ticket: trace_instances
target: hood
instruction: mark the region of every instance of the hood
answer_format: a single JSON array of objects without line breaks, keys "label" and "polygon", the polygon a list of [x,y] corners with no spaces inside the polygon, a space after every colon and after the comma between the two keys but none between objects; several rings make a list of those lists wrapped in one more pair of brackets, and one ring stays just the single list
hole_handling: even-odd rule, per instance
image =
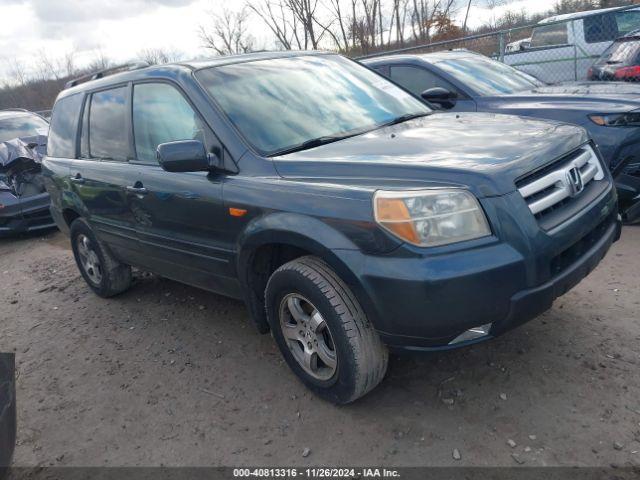
[{"label": "hood", "polygon": [[483,103],[492,104],[498,107],[507,105],[512,108],[553,108],[572,109],[603,113],[609,113],[626,112],[640,108],[640,85],[627,82],[572,82],[538,87],[529,91],[491,97],[482,97]]},{"label": "hood", "polygon": [[311,149],[272,158],[278,173],[285,178],[331,182],[346,178],[350,184],[370,185],[379,188],[389,187],[416,188],[427,186],[465,186],[481,197],[506,194],[515,190],[516,179],[572,151],[589,140],[583,128],[561,123],[514,116],[482,113],[437,113],[431,115]]},{"label": "hood", "polygon": [[19,197],[25,197],[35,195],[45,191],[43,180],[40,174],[42,160],[46,152],[47,137],[39,135],[13,139],[5,142],[0,142],[0,191],[8,191]]},{"label": "hood", "polygon": [[44,155],[46,154],[46,149],[47,137],[41,135],[18,138],[4,142],[0,142],[0,172],[6,172],[10,170],[19,163],[32,164],[40,164]]}]

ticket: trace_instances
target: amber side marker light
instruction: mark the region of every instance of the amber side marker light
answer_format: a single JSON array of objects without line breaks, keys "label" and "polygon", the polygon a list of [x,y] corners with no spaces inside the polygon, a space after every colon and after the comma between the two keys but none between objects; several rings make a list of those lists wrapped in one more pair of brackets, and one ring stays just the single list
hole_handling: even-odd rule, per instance
[{"label": "amber side marker light", "polygon": [[230,207],[229,210],[229,214],[234,217],[241,217],[245,215],[246,215],[247,211],[248,210],[244,209]]}]

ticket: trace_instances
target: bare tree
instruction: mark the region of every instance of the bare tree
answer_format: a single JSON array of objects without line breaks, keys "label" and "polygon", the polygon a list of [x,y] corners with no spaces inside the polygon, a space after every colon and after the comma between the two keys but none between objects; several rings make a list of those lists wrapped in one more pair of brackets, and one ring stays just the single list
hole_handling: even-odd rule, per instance
[{"label": "bare tree", "polygon": [[113,62],[104,54],[103,48],[98,48],[94,57],[89,63],[86,68],[86,72],[92,72],[97,71],[104,70],[113,66]]},{"label": "bare tree", "polygon": [[295,46],[302,50],[303,45],[298,34],[297,18],[291,12],[285,0],[273,1],[269,0],[248,1],[247,7],[262,20],[276,38],[278,48],[286,50],[290,50]]},{"label": "bare tree", "polygon": [[463,30],[463,34],[466,34],[467,30],[467,24],[470,10],[472,2],[472,0],[468,0],[468,2],[465,17],[462,29]]},{"label": "bare tree", "polygon": [[63,70],[66,77],[71,77],[76,75],[77,70],[75,62],[75,58],[76,52],[71,50],[64,55],[63,62]]},{"label": "bare tree", "polygon": [[15,58],[10,61],[8,66],[8,70],[12,83],[22,86],[27,85],[28,81],[26,70],[26,68],[23,62]]},{"label": "bare tree", "polygon": [[348,52],[349,48],[349,44],[347,20],[345,17],[341,8],[341,0],[329,0],[325,7],[330,14],[333,15],[337,23],[339,30],[339,34],[337,35],[332,34],[335,42],[338,48]]},{"label": "bare tree", "polygon": [[183,57],[182,53],[174,50],[170,50],[159,48],[148,48],[138,52],[137,57],[142,61],[150,65],[156,65],[170,63],[178,61]]},{"label": "bare tree", "polygon": [[247,23],[249,12],[245,7],[238,11],[233,11],[225,8],[219,13],[211,13],[211,29],[204,25],[200,26],[199,31],[200,37],[205,47],[215,51],[218,55],[224,55],[242,53],[247,53],[253,49],[254,41],[254,37],[248,33]]},{"label": "bare tree", "polygon": [[[314,27],[317,23],[316,12],[318,0],[285,0],[285,5],[291,13],[292,16],[296,19],[296,23],[300,25],[303,31],[304,40],[302,44],[304,49],[308,49],[309,45],[315,50],[318,49],[319,39]],[[326,31],[325,27],[322,31]]]}]

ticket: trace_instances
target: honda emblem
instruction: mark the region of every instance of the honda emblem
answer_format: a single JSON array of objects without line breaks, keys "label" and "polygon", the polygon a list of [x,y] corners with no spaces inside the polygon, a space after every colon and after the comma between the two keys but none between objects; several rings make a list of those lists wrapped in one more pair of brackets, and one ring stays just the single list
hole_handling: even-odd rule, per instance
[{"label": "honda emblem", "polygon": [[580,170],[578,167],[573,167],[567,171],[567,177],[568,185],[571,191],[571,197],[575,196],[581,193],[584,189],[584,185]]}]

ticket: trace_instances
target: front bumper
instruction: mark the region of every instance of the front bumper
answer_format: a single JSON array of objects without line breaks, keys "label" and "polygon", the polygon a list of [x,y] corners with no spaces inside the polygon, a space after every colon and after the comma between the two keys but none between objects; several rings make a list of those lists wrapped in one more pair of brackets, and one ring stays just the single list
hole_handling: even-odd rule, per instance
[{"label": "front bumper", "polygon": [[0,237],[49,229],[55,227],[56,225],[49,211],[50,201],[49,193],[44,193],[30,197],[20,198],[15,196],[10,192],[0,192],[0,223]]},{"label": "front bumper", "polygon": [[[496,236],[480,240],[452,249],[433,250],[428,254],[406,251],[383,257],[363,256],[354,252],[342,252],[343,260],[354,272],[361,283],[352,287],[384,343],[394,350],[436,350],[453,348],[491,338],[534,318],[550,308],[554,300],[574,286],[593,270],[620,235],[621,224],[617,209],[614,188],[609,188],[604,195],[578,216],[552,233],[541,231],[530,212],[519,211],[514,197],[493,198],[484,204],[485,208],[501,212],[502,217]],[[491,328],[485,336],[465,342],[450,344],[467,330],[491,323]],[[524,221],[525,213],[531,221]],[[500,238],[511,238],[507,243]]]}]

